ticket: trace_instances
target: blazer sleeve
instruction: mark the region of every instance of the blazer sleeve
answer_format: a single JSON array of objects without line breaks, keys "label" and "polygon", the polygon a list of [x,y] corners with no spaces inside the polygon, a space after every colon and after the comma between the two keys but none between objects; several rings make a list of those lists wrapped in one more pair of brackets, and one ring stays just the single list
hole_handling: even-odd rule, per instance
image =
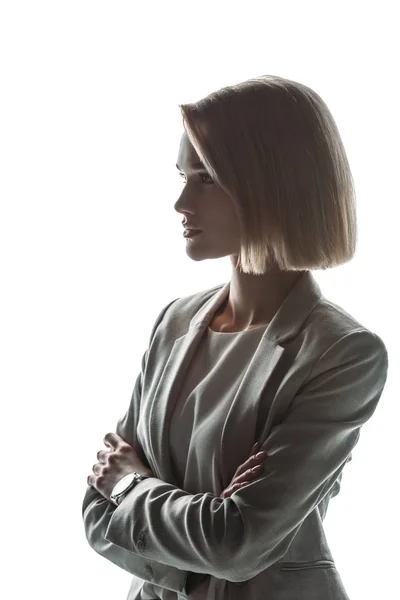
[{"label": "blazer sleeve", "polygon": [[265,439],[260,440],[262,449],[268,453],[261,476],[223,500],[210,493],[190,494],[170,484],[154,479],[147,479],[131,490],[112,515],[104,538],[118,546],[151,560],[161,561],[175,568],[209,574],[232,582],[247,581],[283,557],[302,523],[331,489],[359,439],[361,426],[369,420],[376,408],[387,378],[388,356],[384,343],[377,335],[365,329],[358,329],[343,336],[329,347],[316,362],[306,382],[291,402],[282,421],[275,425]]},{"label": "blazer sleeve", "polygon": [[[93,486],[88,486],[82,503],[82,514],[86,538],[92,549],[105,558],[131,574],[152,582],[162,587],[178,592],[183,590],[187,576],[187,572],[137,554],[121,547],[106,539],[105,535],[116,506],[105,498]],[[142,364],[141,371],[136,380],[130,404],[127,413],[117,422],[116,433],[131,445],[135,446],[144,465],[149,466],[136,435],[136,431],[139,415],[141,398],[143,375],[145,371],[148,352],[147,349],[142,358]],[[171,302],[160,313],[153,327],[150,338],[150,345],[156,330]]]}]

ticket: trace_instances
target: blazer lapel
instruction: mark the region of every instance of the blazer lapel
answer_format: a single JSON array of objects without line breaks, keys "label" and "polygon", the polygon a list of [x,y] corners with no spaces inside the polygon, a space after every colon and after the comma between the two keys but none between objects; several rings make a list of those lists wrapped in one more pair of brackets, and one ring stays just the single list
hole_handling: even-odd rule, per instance
[{"label": "blazer lapel", "polygon": [[[234,398],[224,427],[223,438],[230,439],[229,429],[237,428],[239,422],[246,422],[245,413],[252,407],[258,407],[264,389],[280,362],[284,360],[285,353],[284,342],[295,336],[306,318],[321,298],[321,291],[310,271],[306,271],[291,289],[266,329]],[[191,320],[187,333],[175,340],[153,397],[147,426],[153,465],[160,467],[156,469],[158,477],[176,485],[169,454],[169,426],[171,415],[177,399],[187,371],[204,334],[211,322],[214,314],[229,294],[230,282],[228,282],[198,310]],[[263,399],[262,411],[265,417],[259,439],[269,428],[268,415],[274,397]],[[229,458],[224,459],[224,447],[221,448],[223,466]],[[234,452],[234,448],[230,447],[228,453]],[[229,462],[236,459],[230,455]]]}]

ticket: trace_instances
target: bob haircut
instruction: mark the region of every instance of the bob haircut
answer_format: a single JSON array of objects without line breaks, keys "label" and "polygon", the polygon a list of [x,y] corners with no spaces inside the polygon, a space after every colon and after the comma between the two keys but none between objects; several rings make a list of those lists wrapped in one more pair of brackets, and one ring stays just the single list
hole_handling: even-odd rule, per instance
[{"label": "bob haircut", "polygon": [[320,269],[324,270],[350,261],[355,254],[357,241],[356,204],[353,179],[345,149],[332,114],[319,95],[303,84],[276,76],[264,75],[219,90],[194,103],[179,105],[188,137],[210,175],[231,198],[237,214],[241,233],[241,246],[236,266],[244,273],[261,275],[272,268],[288,271]]}]

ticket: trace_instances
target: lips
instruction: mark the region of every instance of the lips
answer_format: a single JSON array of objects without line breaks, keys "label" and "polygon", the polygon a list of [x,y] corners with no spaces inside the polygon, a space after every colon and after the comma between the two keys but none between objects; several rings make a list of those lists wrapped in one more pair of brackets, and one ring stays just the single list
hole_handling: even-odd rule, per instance
[{"label": "lips", "polygon": [[199,235],[199,234],[203,232],[201,230],[197,230],[185,228],[185,230],[183,234],[183,237],[187,239],[195,237]]}]

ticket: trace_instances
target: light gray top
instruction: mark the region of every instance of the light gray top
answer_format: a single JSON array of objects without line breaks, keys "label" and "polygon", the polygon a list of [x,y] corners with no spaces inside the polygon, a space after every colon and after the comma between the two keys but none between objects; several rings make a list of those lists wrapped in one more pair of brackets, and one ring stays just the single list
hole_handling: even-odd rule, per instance
[{"label": "light gray top", "polygon": [[[230,333],[216,332],[208,327],[193,358],[171,417],[169,434],[172,466],[178,486],[182,488],[205,492],[214,488],[214,480],[218,475],[219,455],[224,423],[226,422],[232,402],[266,328],[265,325],[247,331]],[[192,600],[204,600],[207,596],[207,591],[211,578],[207,577],[189,597]],[[237,443],[241,443],[240,423],[238,424]],[[171,591],[165,598],[176,598]],[[191,427],[182,427],[183,423],[190,423]],[[191,470],[187,470],[188,465],[195,465]]]}]

